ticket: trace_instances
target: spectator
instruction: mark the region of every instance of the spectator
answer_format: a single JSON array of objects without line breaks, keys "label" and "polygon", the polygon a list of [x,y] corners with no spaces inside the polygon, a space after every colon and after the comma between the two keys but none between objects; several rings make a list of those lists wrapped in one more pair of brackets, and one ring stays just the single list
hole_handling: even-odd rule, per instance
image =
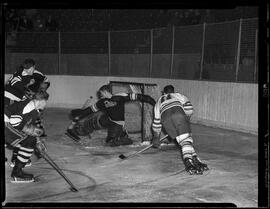
[{"label": "spectator", "polygon": [[31,20],[29,19],[24,15],[19,19],[18,31],[20,32],[24,32],[31,31],[33,28],[33,24]]},{"label": "spectator", "polygon": [[10,9],[12,10],[7,10],[5,18],[6,18],[6,23],[7,23],[6,25],[7,31],[16,31],[18,26],[19,21],[19,17],[18,15],[14,9]]},{"label": "spectator", "polygon": [[44,31],[44,24],[43,19],[42,19],[40,14],[38,14],[35,19],[36,19],[34,23],[34,27],[35,31],[41,32],[39,31]]},{"label": "spectator", "polygon": [[200,12],[197,10],[196,9],[193,13],[191,21],[191,24],[195,25],[193,24],[197,25],[195,24],[200,24],[201,16]]},{"label": "spectator", "polygon": [[46,31],[50,32],[54,32],[58,30],[58,24],[54,18],[53,19],[52,15],[49,15],[49,16],[45,23],[45,27]]},{"label": "spectator", "polygon": [[179,12],[177,11],[175,11],[172,15],[171,20],[171,24],[175,26],[179,25],[179,18],[180,20],[179,16]]}]

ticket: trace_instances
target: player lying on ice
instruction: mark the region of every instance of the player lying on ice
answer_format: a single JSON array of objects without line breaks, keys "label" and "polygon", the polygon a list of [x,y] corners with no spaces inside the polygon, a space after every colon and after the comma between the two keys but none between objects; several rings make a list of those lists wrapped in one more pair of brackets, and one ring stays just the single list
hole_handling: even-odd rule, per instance
[{"label": "player lying on ice", "polygon": [[181,156],[185,166],[186,171],[192,175],[197,174],[201,174],[208,169],[207,165],[200,160],[197,155],[193,146],[193,141],[190,124],[190,118],[193,113],[193,107],[191,103],[187,97],[179,93],[175,93],[173,85],[169,85],[164,87],[163,94],[158,100],[154,108],[154,119],[152,125],[153,132],[154,136],[152,141],[155,148],[159,148],[160,144],[159,140],[162,127],[168,135],[172,140],[173,138],[178,146],[179,144]]},{"label": "player lying on ice", "polygon": [[94,130],[103,128],[107,128],[107,133],[106,144],[110,146],[130,145],[134,142],[130,139],[129,139],[124,127],[125,125],[125,103],[132,101],[139,101],[148,103],[154,106],[156,101],[151,97],[147,95],[133,93],[127,94],[128,93],[123,93],[112,95],[109,85],[104,85],[98,90],[97,95],[99,100],[94,104],[84,109],[76,109],[72,110],[70,114],[72,121],[71,125],[67,128],[67,135],[78,142],[80,139],[78,135],[85,135],[90,133]]},{"label": "player lying on ice", "polygon": [[8,149],[13,150],[13,154],[14,166],[11,175],[13,183],[21,182],[25,183],[34,181],[34,175],[25,173],[22,169],[30,159],[33,153],[37,146],[41,149],[45,149],[44,143],[37,138],[43,134],[43,129],[37,127],[35,123],[36,120],[39,116],[39,110],[45,108],[47,101],[49,97],[48,93],[44,92],[40,92],[34,95],[33,100],[27,99],[23,101],[17,102],[5,108],[4,112],[5,130],[5,143]]}]

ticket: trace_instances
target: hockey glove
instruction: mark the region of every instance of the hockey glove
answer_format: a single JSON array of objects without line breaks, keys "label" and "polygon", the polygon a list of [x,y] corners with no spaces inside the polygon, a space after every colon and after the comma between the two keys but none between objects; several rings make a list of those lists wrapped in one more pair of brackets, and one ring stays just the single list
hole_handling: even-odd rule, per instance
[{"label": "hockey glove", "polygon": [[37,138],[36,147],[37,149],[40,153],[48,151],[47,150],[47,148],[46,148],[44,140],[41,140],[38,136]]}]

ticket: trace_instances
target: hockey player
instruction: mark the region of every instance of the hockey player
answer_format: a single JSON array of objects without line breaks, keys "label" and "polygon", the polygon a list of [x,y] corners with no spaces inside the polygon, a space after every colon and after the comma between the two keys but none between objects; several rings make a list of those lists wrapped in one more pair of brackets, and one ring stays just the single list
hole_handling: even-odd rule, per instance
[{"label": "hockey player", "polygon": [[26,98],[25,96],[26,90],[28,86],[29,85],[33,84],[34,80],[32,78],[33,73],[35,69],[35,61],[32,59],[26,59],[24,62],[14,74],[10,77],[5,86],[4,99],[5,106],[7,106],[15,102],[21,101],[22,100]]},{"label": "hockey player", "polygon": [[[75,109],[71,111],[72,122],[67,131],[67,135],[76,140],[81,140],[78,136],[78,130],[83,128],[91,131],[97,127],[102,127],[108,129],[106,141],[106,145],[113,146],[128,145],[134,142],[130,139],[129,139],[124,127],[125,125],[125,120],[124,116],[125,110],[125,103],[131,101],[137,101],[146,102],[154,106],[155,104],[155,100],[147,95],[132,93],[130,94],[124,93],[112,95],[109,85],[103,85],[98,91],[98,96],[99,100],[94,104],[87,108],[83,109]],[[80,120],[87,116],[94,116],[82,124],[83,127],[78,126]],[[94,114],[100,111],[104,112],[98,115]]]},{"label": "hockey player", "polygon": [[5,127],[5,143],[8,149],[12,149],[16,154],[12,156],[15,158],[15,164],[11,174],[12,180],[11,182],[15,183],[20,182],[26,183],[34,181],[34,175],[25,173],[22,169],[30,159],[35,148],[39,145],[39,149],[45,149],[44,143],[37,139],[37,137],[42,136],[43,130],[35,126],[34,122],[38,116],[38,111],[45,108],[49,95],[45,92],[38,92],[32,100],[27,99],[23,101],[17,102],[9,106],[5,107],[4,115]]},{"label": "hockey player", "polygon": [[163,94],[159,99],[156,104],[154,108],[154,120],[152,124],[153,134],[154,132],[153,143],[154,147],[159,147],[159,140],[162,127],[168,135],[173,139],[175,139],[177,143],[181,149],[182,158],[187,172],[192,175],[195,174],[201,174],[208,169],[207,165],[200,160],[197,155],[193,146],[193,141],[190,124],[190,118],[193,113],[193,107],[191,103],[187,97],[179,93],[175,93],[173,85],[169,85],[164,87]]},{"label": "hockey player", "polygon": [[[29,98],[31,98],[37,93],[41,91],[47,91],[47,90],[50,86],[50,82],[48,78],[42,73],[39,71],[35,69],[33,73],[31,78],[33,79],[32,84],[27,86],[26,92],[26,96]],[[44,131],[42,137],[45,137],[46,136],[44,127],[43,127],[42,123],[41,119],[42,120],[43,111],[41,110],[38,112],[40,113],[40,117],[37,119],[36,124],[38,127],[43,129]]]},{"label": "hockey player", "polygon": [[29,97],[33,96],[36,93],[40,91],[47,91],[47,90],[50,86],[50,82],[48,78],[41,72],[35,69],[33,72],[31,79],[33,79],[33,80],[30,86],[29,84],[27,88],[27,92],[29,95]]}]

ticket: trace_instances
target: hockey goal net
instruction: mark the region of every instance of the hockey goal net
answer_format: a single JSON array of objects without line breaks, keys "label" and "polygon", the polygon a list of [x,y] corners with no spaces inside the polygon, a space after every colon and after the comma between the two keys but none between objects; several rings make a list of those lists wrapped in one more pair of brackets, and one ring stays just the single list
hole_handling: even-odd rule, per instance
[{"label": "hockey goal net", "polygon": [[[151,125],[153,120],[153,108],[150,104],[137,101],[132,102],[125,103],[125,124],[126,128],[129,133],[141,133],[141,142],[151,141],[152,137]],[[116,81],[110,81],[110,86],[113,94],[122,93],[138,93],[145,94],[150,96],[157,101],[160,95],[160,92],[157,84],[145,83],[128,82]]]}]

